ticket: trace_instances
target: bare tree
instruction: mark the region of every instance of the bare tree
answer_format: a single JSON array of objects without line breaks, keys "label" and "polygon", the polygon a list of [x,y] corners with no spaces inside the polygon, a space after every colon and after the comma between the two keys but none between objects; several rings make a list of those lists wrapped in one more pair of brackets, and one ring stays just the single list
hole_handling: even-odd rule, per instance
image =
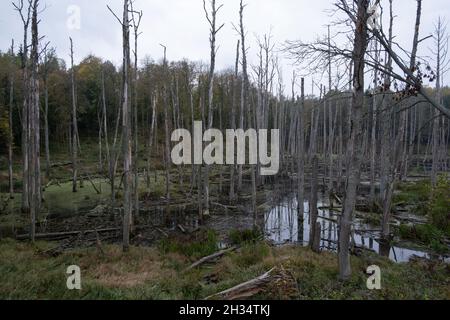
[{"label": "bare tree", "polygon": [[75,74],[73,53],[73,42],[72,38],[68,38],[70,39],[70,48],[71,70],[71,82],[72,104],[72,190],[75,194],[77,191],[77,182],[78,164],[77,166],[78,160],[78,142],[77,107],[76,95],[75,82]]},{"label": "bare tree", "polygon": [[[210,29],[210,35],[209,39],[210,43],[210,65],[208,77],[208,115],[207,128],[211,129],[213,125],[214,107],[214,77],[217,51],[216,46],[216,37],[218,33],[223,28],[224,24],[218,27],[216,22],[217,14],[223,6],[223,5],[216,6],[216,0],[210,0],[211,11],[209,14],[206,4],[206,0],[203,0],[203,5],[205,13],[206,18],[208,22]],[[209,175],[209,166],[207,165],[205,169],[204,181],[205,203],[205,214],[209,216],[210,204]]]},{"label": "bare tree", "polygon": [[24,0],[19,0],[15,3],[13,3],[14,8],[18,13],[21,19],[23,26],[23,38],[21,60],[22,77],[23,87],[22,118],[21,116],[22,132],[21,142],[22,148],[22,212],[29,213],[30,209],[30,199],[29,195],[30,191],[29,182],[29,158],[28,147],[30,139],[29,136],[29,90],[28,53],[29,51],[28,36],[29,25],[31,20],[32,0],[27,0],[27,7],[25,9]]},{"label": "bare tree", "polygon": [[12,40],[10,55],[11,55],[10,72],[10,81],[9,104],[9,128],[8,151],[8,165],[9,183],[9,187],[10,199],[14,199],[14,193],[13,170],[13,147],[14,143],[13,128],[13,115],[14,93],[14,80],[15,76],[14,45],[14,40]]},{"label": "bare tree", "polygon": [[[390,230],[389,225],[391,213],[392,199],[394,192],[396,183],[398,182],[402,169],[403,163],[401,155],[403,150],[401,145],[405,143],[406,135],[406,121],[407,113],[404,111],[400,113],[399,127],[395,142],[394,149],[390,151],[395,155],[391,164],[391,177],[389,182],[388,180],[387,188],[385,191],[384,202],[382,226],[382,238],[387,241],[390,235]],[[422,0],[417,0],[417,10],[413,43],[410,65],[410,69],[413,70],[416,68],[416,60],[419,41],[420,24],[421,20],[422,4]]]},{"label": "bare tree", "polygon": [[122,108],[123,130],[122,128],[123,142],[124,179],[124,211],[123,234],[123,249],[125,252],[129,250],[130,232],[130,228],[132,216],[132,187],[133,187],[131,171],[132,162],[131,121],[132,117],[131,116],[129,93],[129,81],[130,59],[130,52],[129,7],[129,0],[124,0],[123,11],[122,29],[123,33],[123,72],[122,79],[123,85]]},{"label": "bare tree", "polygon": [[138,118],[138,82],[139,78],[138,61],[138,39],[141,33],[139,31],[140,25],[142,20],[143,12],[134,10],[133,1],[130,2],[131,8],[131,17],[134,33],[134,65],[133,90],[134,104],[133,108],[134,116],[133,120],[134,124],[134,163],[133,167],[134,169],[134,205],[135,215],[139,215],[139,151]]},{"label": "bare tree", "polygon": [[304,187],[305,179],[304,175],[305,165],[305,136],[304,129],[305,107],[305,87],[304,89],[305,81],[303,77],[301,80],[301,100],[300,107],[297,112],[298,112],[298,118],[297,135],[298,139],[297,156],[297,175],[298,183],[297,187],[298,207],[298,218],[299,224],[303,221],[304,211]]},{"label": "bare tree", "polygon": [[123,43],[122,47],[123,51],[122,76],[122,97],[121,101],[122,123],[122,146],[123,168],[123,208],[124,212],[123,217],[123,251],[128,253],[130,245],[130,231],[132,220],[132,212],[133,208],[132,193],[133,186],[132,171],[132,130],[131,126],[132,116],[130,105],[129,77],[131,64],[130,51],[130,5],[129,0],[123,0],[123,18],[122,20],[107,6],[109,10],[115,17],[122,27],[122,39]]},{"label": "bare tree", "polygon": [[[440,17],[435,25],[434,38],[434,48],[431,53],[436,57],[436,100],[438,103],[442,103],[442,82],[443,76],[449,69],[450,60],[447,55],[448,53],[449,36],[447,32],[447,24],[445,20]],[[441,121],[438,110],[434,110],[434,116],[432,138],[432,170],[431,175],[433,188],[437,183],[437,175],[439,168],[439,156],[440,134],[440,127]]]},{"label": "bare tree", "polygon": [[[353,88],[351,130],[350,139],[348,147],[349,161],[347,165],[348,171],[347,176],[345,197],[343,205],[342,215],[340,219],[339,240],[339,275],[342,280],[346,280],[351,276],[350,253],[350,235],[352,226],[353,214],[356,202],[357,188],[360,178],[362,142],[362,111],[364,103],[364,71],[365,67],[364,60],[368,43],[368,30],[367,25],[369,0],[357,0],[355,27],[355,33],[353,53]],[[342,3],[346,5],[346,1],[342,0]]]},{"label": "bare tree", "polygon": [[30,231],[31,241],[35,242],[35,231],[36,217],[39,215],[41,203],[41,187],[40,164],[40,119],[39,96],[39,80],[38,75],[39,53],[38,14],[39,0],[34,0],[32,4],[31,33],[30,72],[30,96],[29,105],[30,109],[29,122],[30,122],[29,131],[30,143],[28,147],[29,149],[29,172],[30,194],[31,233]]},{"label": "bare tree", "polygon": [[[48,81],[49,67],[49,54],[45,47],[43,54],[44,54],[43,73],[44,97],[44,120],[45,148],[46,170],[46,177],[48,181],[50,178],[50,172],[51,168],[50,161],[49,133],[49,123],[48,119],[49,105]],[[53,57],[53,50],[51,53],[51,57]]]},{"label": "bare tree", "polygon": [[[239,115],[239,129],[244,129],[244,110],[247,105],[248,99],[247,95],[249,83],[248,75],[247,62],[247,50],[245,42],[246,34],[243,21],[245,5],[243,4],[243,0],[240,0],[239,21],[240,21],[239,28],[235,28],[238,32],[241,38],[242,67],[242,76],[243,78],[241,84],[241,101]],[[238,165],[238,192],[240,192],[242,188],[242,181],[243,169],[242,165]]]},{"label": "bare tree", "polygon": [[[237,41],[236,55],[235,66],[235,70],[232,84],[233,96],[231,115],[231,127],[234,131],[236,128],[236,114],[237,110],[238,92],[238,86],[239,64],[240,40]],[[236,168],[234,164],[230,166],[230,187],[229,198],[231,204],[235,201],[236,194],[235,196],[235,170]]]}]

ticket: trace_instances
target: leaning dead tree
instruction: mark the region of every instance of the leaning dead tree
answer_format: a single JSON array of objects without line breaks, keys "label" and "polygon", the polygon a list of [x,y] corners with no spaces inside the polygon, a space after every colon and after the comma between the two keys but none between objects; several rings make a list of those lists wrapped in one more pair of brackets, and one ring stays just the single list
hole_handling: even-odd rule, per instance
[{"label": "leaning dead tree", "polygon": [[[392,201],[396,184],[399,181],[403,166],[402,151],[402,147],[406,142],[406,129],[407,112],[400,112],[398,131],[395,141],[394,146],[394,149],[388,153],[394,154],[390,167],[390,174],[385,192],[383,196],[383,209],[382,232],[382,237],[385,241],[389,241],[390,233],[390,224]],[[417,10],[413,43],[410,60],[410,70],[415,70],[419,41],[419,37],[422,8],[422,0],[417,0]]]}]

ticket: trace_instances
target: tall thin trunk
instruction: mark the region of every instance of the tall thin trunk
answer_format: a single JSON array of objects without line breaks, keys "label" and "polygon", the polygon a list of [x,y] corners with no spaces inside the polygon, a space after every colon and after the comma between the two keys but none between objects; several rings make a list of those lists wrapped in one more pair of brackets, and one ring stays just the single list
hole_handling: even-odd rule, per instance
[{"label": "tall thin trunk", "polygon": [[32,38],[30,58],[30,127],[29,164],[30,197],[31,230],[30,234],[32,243],[35,241],[35,229],[36,219],[40,213],[41,199],[41,188],[40,165],[40,132],[39,83],[38,74],[39,52],[38,17],[39,0],[34,0],[32,4],[33,8],[32,13],[32,25],[31,29],[32,33]]},{"label": "tall thin trunk", "polygon": [[303,222],[304,208],[304,184],[305,180],[304,176],[305,156],[305,140],[304,129],[305,107],[305,100],[304,81],[304,77],[301,80],[301,100],[300,107],[298,111],[298,121],[297,134],[298,138],[297,157],[297,175],[298,183],[297,187],[298,205],[298,220],[299,224]]},{"label": "tall thin trunk", "polygon": [[9,128],[8,151],[8,163],[9,185],[9,191],[10,199],[14,199],[14,192],[13,169],[13,146],[14,142],[13,129],[13,114],[14,92],[14,72],[15,68],[14,57],[15,59],[14,52],[14,40],[12,40],[11,50],[10,55],[11,53],[11,62],[10,81],[9,104]]},{"label": "tall thin trunk", "polygon": [[350,237],[357,193],[357,188],[360,180],[362,143],[362,111],[364,103],[364,71],[365,67],[364,62],[368,41],[367,22],[367,11],[369,4],[369,0],[358,0],[357,7],[356,25],[353,54],[353,62],[354,68],[353,83],[352,114],[350,139],[348,149],[349,159],[346,186],[346,191],[340,223],[339,238],[339,275],[342,280],[347,280],[351,276],[350,253]]},{"label": "tall thin trunk", "polygon": [[44,81],[43,80],[44,88],[44,123],[45,129],[44,127],[45,139],[45,146],[46,168],[46,179],[50,181],[50,173],[51,167],[50,162],[50,158],[49,135],[49,123],[48,119],[49,105],[48,82],[48,61],[47,52],[45,52]]},{"label": "tall thin trunk", "polygon": [[[237,43],[236,55],[235,66],[235,71],[232,83],[233,96],[231,116],[231,127],[234,131],[236,128],[236,114],[237,108],[238,90],[237,86],[238,82],[239,66],[239,58],[240,44],[240,40],[238,40]],[[230,187],[229,198],[231,204],[235,201],[235,171],[236,167],[233,163],[230,167]]]},{"label": "tall thin trunk", "polygon": [[123,195],[124,205],[123,234],[123,251],[127,252],[129,250],[130,242],[130,228],[132,217],[133,204],[132,201],[132,191],[133,185],[131,168],[132,170],[132,142],[131,123],[132,117],[130,108],[129,89],[130,54],[130,42],[129,19],[129,0],[124,0],[123,11],[122,29],[123,35],[123,48],[122,93],[122,118],[123,151],[123,164],[124,168],[123,177],[123,182],[124,188]]},{"label": "tall thin trunk", "polygon": [[78,171],[77,164],[78,161],[77,156],[78,146],[77,123],[77,107],[76,102],[75,79],[75,74],[73,56],[73,41],[70,37],[70,47],[71,69],[71,81],[72,103],[72,175],[73,173],[72,180],[72,190],[75,194],[77,191],[77,169]]},{"label": "tall thin trunk", "polygon": [[[382,229],[382,237],[385,241],[389,240],[390,232],[390,222],[392,199],[395,190],[395,186],[399,179],[402,172],[403,162],[403,144],[406,143],[406,124],[407,112],[403,110],[400,115],[398,132],[396,138],[393,152],[394,156],[391,165],[391,177],[389,182],[385,191],[385,195],[383,212]],[[422,0],[417,0],[417,11],[415,29],[410,65],[411,70],[414,70],[416,63],[416,57],[418,48],[421,17]]]}]

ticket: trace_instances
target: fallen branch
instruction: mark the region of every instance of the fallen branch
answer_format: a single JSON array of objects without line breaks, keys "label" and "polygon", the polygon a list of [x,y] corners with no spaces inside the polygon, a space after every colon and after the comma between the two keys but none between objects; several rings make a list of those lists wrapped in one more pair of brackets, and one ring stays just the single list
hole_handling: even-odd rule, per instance
[{"label": "fallen branch", "polygon": [[[76,236],[80,234],[101,233],[105,233],[110,232],[119,231],[122,229],[120,228],[110,228],[106,229],[93,230],[79,231],[64,232],[54,233],[46,233],[36,234],[34,238],[42,240],[48,239],[52,239],[59,238],[57,239],[65,238],[73,236]],[[26,240],[30,238],[30,235],[26,234],[22,235],[18,235],[15,240]]]},{"label": "fallen branch", "polygon": [[97,188],[89,175],[86,175],[86,176],[94,189],[97,193],[98,194],[100,195],[101,193],[101,191]]},{"label": "fallen branch", "polygon": [[232,247],[225,250],[223,250],[208,256],[201,259],[194,263],[185,270],[186,271],[192,270],[193,269],[207,262],[215,260],[221,257],[230,252],[237,250],[237,247]]}]

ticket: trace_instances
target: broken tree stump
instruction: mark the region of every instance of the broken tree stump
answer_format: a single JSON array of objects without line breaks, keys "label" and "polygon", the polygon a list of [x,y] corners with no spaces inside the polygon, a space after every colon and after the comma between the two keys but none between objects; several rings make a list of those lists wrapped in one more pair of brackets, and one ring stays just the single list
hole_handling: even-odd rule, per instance
[{"label": "broken tree stump", "polygon": [[282,267],[276,267],[264,274],[258,277],[221,292],[208,297],[204,300],[238,300],[251,298],[259,294],[266,293],[278,296],[273,298],[291,298],[300,296],[297,283],[293,276],[290,274]]}]

